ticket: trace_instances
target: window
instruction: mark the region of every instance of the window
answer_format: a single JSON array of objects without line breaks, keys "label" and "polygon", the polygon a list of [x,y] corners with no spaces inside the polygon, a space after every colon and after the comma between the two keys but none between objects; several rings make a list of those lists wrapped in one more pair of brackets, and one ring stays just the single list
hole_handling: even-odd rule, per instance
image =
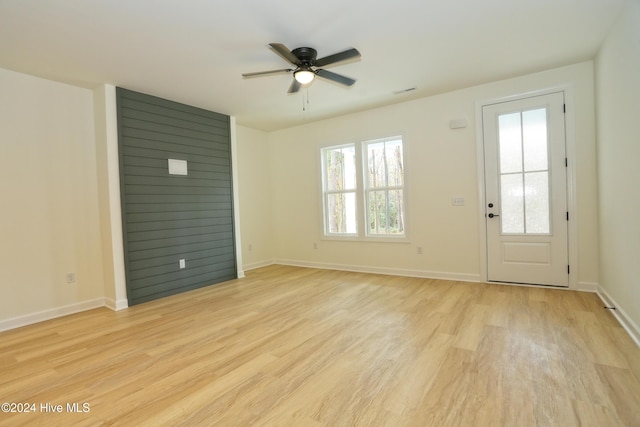
[{"label": "window", "polygon": [[365,143],[367,170],[366,177],[367,235],[373,236],[394,235],[404,235],[403,183],[404,177],[402,140],[399,138],[388,140],[374,141]]},{"label": "window", "polygon": [[403,142],[401,136],[353,144],[323,148],[321,151],[322,169],[324,221],[324,232],[325,236],[383,238],[405,236],[404,204],[404,169]]},{"label": "window", "polygon": [[357,183],[356,176],[356,154],[354,145],[335,147],[323,149],[323,153],[325,224],[325,235],[357,235],[356,196]]}]

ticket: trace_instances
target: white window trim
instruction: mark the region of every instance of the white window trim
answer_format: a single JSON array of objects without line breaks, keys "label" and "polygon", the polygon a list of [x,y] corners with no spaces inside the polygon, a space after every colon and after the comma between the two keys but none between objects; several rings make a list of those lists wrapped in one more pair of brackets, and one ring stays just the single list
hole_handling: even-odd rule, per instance
[{"label": "white window trim", "polygon": [[[365,138],[348,143],[325,145],[320,146],[318,151],[320,158],[318,164],[320,168],[320,195],[322,199],[321,234],[320,240],[354,242],[389,243],[411,243],[408,237],[408,212],[407,167],[407,138],[403,132],[399,132],[380,137]],[[398,137],[402,142],[404,175],[403,186],[393,186],[388,189],[396,189],[401,188],[403,192],[404,235],[392,235],[368,234],[366,209],[367,205],[367,197],[365,185],[365,172],[369,166],[365,164],[366,158],[364,151],[369,143],[391,140]],[[327,230],[326,214],[327,204],[325,187],[326,181],[326,170],[323,152],[327,149],[354,147],[358,171],[356,175],[356,220],[357,234],[329,234]]]}]

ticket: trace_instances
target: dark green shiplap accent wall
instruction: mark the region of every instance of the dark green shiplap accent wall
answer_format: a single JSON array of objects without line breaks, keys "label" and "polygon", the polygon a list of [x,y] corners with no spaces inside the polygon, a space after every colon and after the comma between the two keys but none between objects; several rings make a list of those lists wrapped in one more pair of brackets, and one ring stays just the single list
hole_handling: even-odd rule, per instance
[{"label": "dark green shiplap accent wall", "polygon": [[[125,263],[128,303],[132,305],[197,288],[236,278],[236,263],[234,241],[230,133],[230,120],[227,116],[117,87],[118,128]],[[188,176],[169,175],[168,159],[187,160]],[[179,259],[185,259],[186,268],[179,269]]]}]

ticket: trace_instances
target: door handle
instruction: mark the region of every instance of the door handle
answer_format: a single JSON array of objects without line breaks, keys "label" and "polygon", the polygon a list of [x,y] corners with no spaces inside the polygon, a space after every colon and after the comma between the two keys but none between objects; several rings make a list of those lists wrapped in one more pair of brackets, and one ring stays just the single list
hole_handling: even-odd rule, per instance
[{"label": "door handle", "polygon": [[490,218],[498,217],[499,215],[497,214],[489,213],[488,216]]}]

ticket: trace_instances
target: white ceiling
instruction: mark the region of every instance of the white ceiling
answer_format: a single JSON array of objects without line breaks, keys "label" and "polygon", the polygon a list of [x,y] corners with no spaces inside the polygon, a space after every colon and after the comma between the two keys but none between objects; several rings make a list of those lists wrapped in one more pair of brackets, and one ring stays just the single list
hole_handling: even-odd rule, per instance
[{"label": "white ceiling", "polygon": [[[625,0],[324,0],[313,2],[269,0],[0,0],[0,67],[91,88],[103,82],[235,116],[238,124],[258,129],[273,130],[333,116],[592,59]],[[243,79],[241,73],[289,68],[289,64],[268,48],[269,42],[283,43],[291,49],[303,46],[314,47],[320,58],[355,46],[362,54],[361,60],[337,64],[327,69],[359,80],[349,89],[318,78],[306,91],[290,95],[286,93],[292,78],[290,74]],[[302,109],[304,93],[310,98],[306,112]],[[394,93],[414,86],[416,90],[398,95]]]}]

